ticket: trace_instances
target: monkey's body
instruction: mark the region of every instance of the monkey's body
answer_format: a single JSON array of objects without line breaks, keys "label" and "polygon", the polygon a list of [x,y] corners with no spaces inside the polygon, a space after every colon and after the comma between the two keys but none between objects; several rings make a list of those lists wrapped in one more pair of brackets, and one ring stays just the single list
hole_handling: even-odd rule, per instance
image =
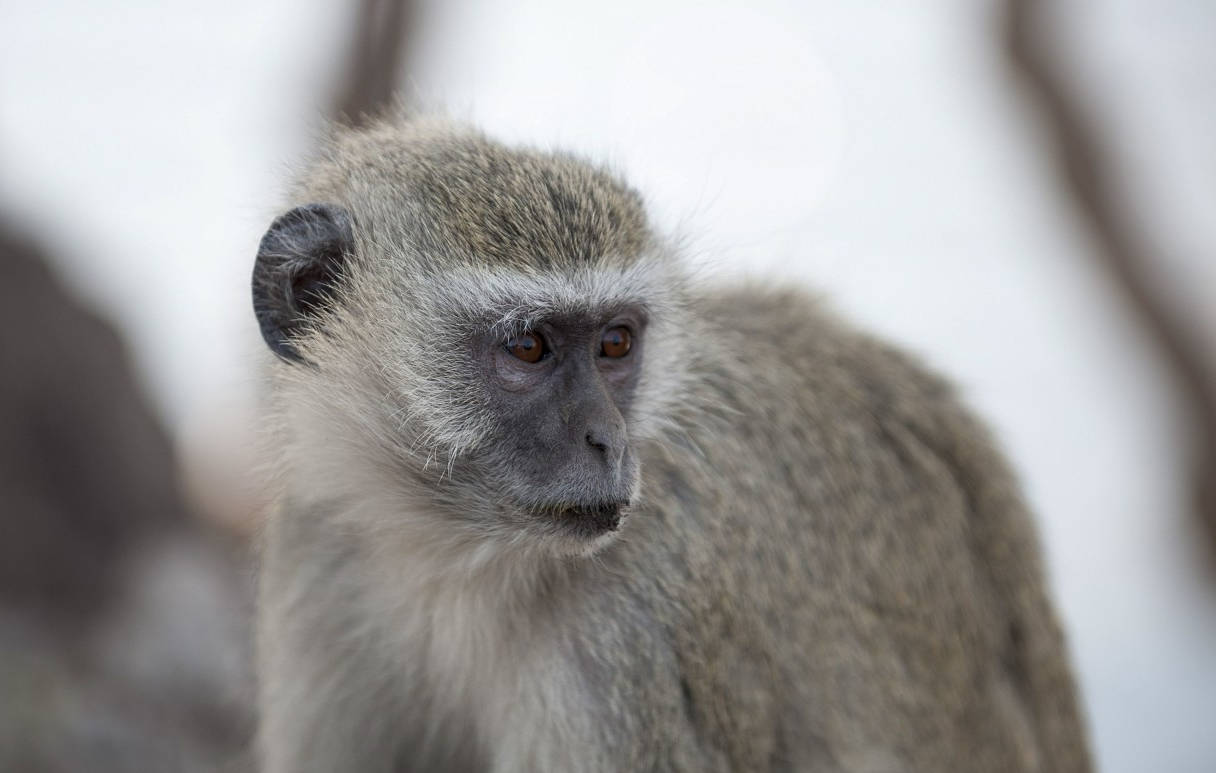
[{"label": "monkey's body", "polygon": [[[424,465],[395,469],[368,428],[324,402],[306,365],[283,368],[285,495],[267,530],[262,591],[263,750],[268,771],[353,771],[1084,771],[1089,765],[1063,646],[1043,583],[1033,528],[1004,464],[946,387],[902,355],[840,324],[801,294],[745,290],[689,291],[680,305],[682,342],[710,341],[685,363],[673,421],[633,442],[641,484],[620,529],[581,552],[556,552],[462,521],[479,453],[452,453],[444,470]],[[326,354],[363,350],[338,319],[305,350],[326,370]],[[341,368],[340,384],[369,378]],[[645,407],[629,403],[628,422]]]}]

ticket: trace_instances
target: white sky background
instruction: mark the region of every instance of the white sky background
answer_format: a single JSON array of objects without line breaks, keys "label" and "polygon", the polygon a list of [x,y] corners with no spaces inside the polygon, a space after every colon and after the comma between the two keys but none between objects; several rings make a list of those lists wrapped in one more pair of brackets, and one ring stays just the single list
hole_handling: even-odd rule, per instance
[{"label": "white sky background", "polygon": [[[721,274],[763,277],[821,288],[847,315],[909,347],[952,376],[996,428],[1024,479],[1037,510],[1082,681],[1099,762],[1105,771],[1211,771],[1216,761],[1216,593],[1204,584],[1184,516],[1174,415],[1147,342],[1125,315],[1053,181],[991,37],[990,4],[963,0],[910,3],[769,2],[706,3],[623,0],[594,6],[560,0],[431,2],[409,75],[415,98],[477,122],[503,138],[577,149],[618,166],[640,186],[663,222],[691,240],[693,257]],[[0,6],[0,202],[58,253],[66,280],[124,328],[151,393],[188,450],[245,443],[261,342],[249,307],[248,278],[258,238],[276,211],[286,172],[307,149],[329,96],[351,3],[205,2],[47,0]],[[1163,278],[1216,329],[1216,4],[1194,0],[1072,0],[1070,34],[1086,86],[1095,90],[1128,156],[1127,176],[1146,192],[1134,211],[1163,233]]]}]

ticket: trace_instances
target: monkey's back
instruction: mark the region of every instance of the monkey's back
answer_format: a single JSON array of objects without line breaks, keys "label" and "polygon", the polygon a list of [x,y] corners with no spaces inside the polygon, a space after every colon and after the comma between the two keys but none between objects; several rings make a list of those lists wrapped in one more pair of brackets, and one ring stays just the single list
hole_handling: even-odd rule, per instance
[{"label": "monkey's back", "polygon": [[676,642],[686,710],[709,744],[716,743],[738,769],[762,769],[787,760],[796,770],[811,760],[830,770],[1086,770],[1088,761],[1060,633],[1045,591],[1034,528],[1003,460],[945,384],[901,353],[839,323],[800,294],[740,290],[699,299],[703,416],[645,458],[645,501],[631,528],[664,531],[662,537],[627,540],[626,550],[664,550],[669,573],[652,581],[666,584],[677,602],[661,614]]}]

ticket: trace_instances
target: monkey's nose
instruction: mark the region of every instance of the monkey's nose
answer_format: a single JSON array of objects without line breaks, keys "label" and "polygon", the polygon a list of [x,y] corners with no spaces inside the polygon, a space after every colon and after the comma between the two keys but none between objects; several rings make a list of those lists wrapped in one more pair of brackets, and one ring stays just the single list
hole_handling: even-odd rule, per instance
[{"label": "monkey's nose", "polygon": [[625,443],[624,434],[620,429],[613,427],[601,429],[592,428],[585,434],[585,441],[591,448],[598,452],[615,472],[619,467],[623,456]]}]

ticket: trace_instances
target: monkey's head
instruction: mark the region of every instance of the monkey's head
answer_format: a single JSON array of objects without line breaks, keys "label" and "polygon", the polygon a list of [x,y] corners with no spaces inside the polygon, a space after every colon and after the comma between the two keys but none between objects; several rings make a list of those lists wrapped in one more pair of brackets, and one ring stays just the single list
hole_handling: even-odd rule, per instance
[{"label": "monkey's head", "polygon": [[276,408],[290,496],[375,499],[381,511],[401,510],[403,524],[438,513],[452,534],[553,546],[563,552],[587,552],[608,541],[639,494],[638,443],[654,437],[679,400],[683,375],[682,274],[675,258],[651,232],[639,196],[612,175],[569,156],[506,148],[470,131],[433,123],[407,123],[342,134],[302,181],[294,197],[298,205],[274,221],[261,242],[253,273],[254,306],[263,336],[278,359],[275,377]]}]

